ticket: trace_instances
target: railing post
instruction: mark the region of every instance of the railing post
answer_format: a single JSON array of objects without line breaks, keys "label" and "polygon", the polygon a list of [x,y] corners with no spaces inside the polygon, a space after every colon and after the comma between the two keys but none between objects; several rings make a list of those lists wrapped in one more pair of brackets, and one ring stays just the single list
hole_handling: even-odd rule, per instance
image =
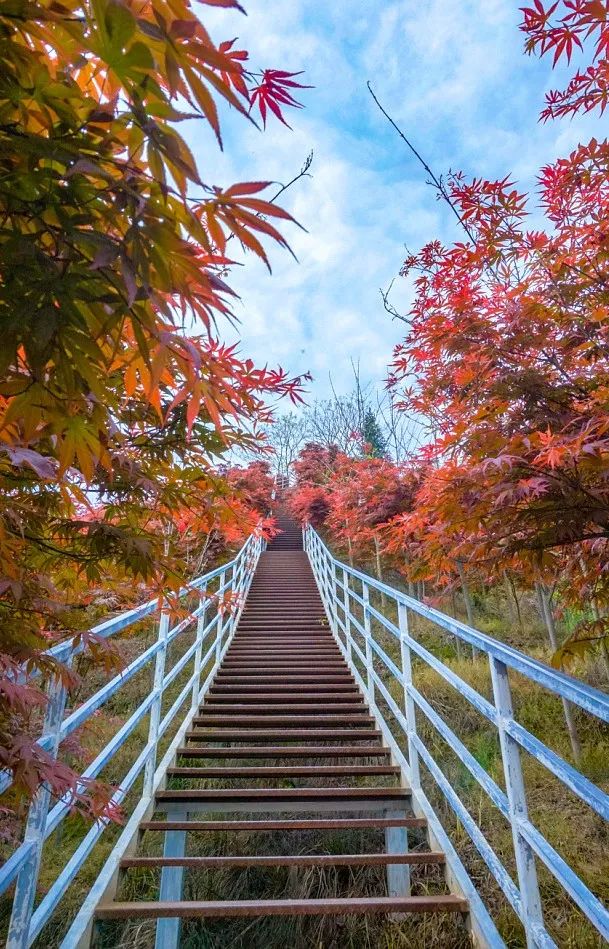
[{"label": "railing post", "polygon": [[225,582],[225,571],[223,570],[220,575],[217,599],[217,610],[218,614],[217,618],[216,635],[216,645],[215,656],[216,664],[220,662],[222,647],[223,619],[223,603],[225,592],[223,589]]},{"label": "railing post", "polygon": [[163,689],[163,683],[165,672],[165,665],[170,616],[165,603],[163,605],[159,625],[157,642],[161,644],[156,654],[153,690],[154,699],[151,707],[149,728],[148,743],[151,749],[144,771],[143,790],[143,797],[151,797],[154,789],[154,777],[156,768],[158,737],[162,711]]},{"label": "railing post", "polygon": [[203,645],[203,634],[205,627],[206,614],[208,605],[206,593],[207,589],[207,580],[200,589],[199,602],[199,608],[201,611],[197,619],[197,627],[196,631],[197,645],[195,652],[194,669],[194,679],[192,693],[191,707],[193,711],[197,711],[198,703]]},{"label": "railing post", "polygon": [[[159,895],[159,900],[163,902],[176,902],[182,899],[183,889],[184,867],[162,867]],[[175,917],[158,919],[156,927],[155,949],[178,949],[180,934],[181,920]],[[185,856],[186,840],[186,831],[166,831],[164,837],[163,858],[179,858]],[[179,810],[168,810],[166,817],[167,821],[179,821],[185,817]]]},{"label": "railing post", "polygon": [[320,543],[319,538],[317,538],[316,545],[316,552],[322,599],[326,608],[328,605],[327,600],[326,579],[325,562],[326,564],[325,556]]},{"label": "railing post", "polygon": [[[37,886],[41,858],[45,837],[45,827],[51,796],[51,790],[48,784],[42,784],[38,790],[29,809],[24,838],[24,843],[29,845],[30,849],[27,859],[18,876],[13,901],[13,908],[7,938],[7,949],[27,949],[30,943],[29,932]],[[66,701],[66,689],[59,677],[52,677],[48,689],[48,703],[46,708],[43,732],[43,737],[52,737],[50,753],[53,758],[57,757],[58,748]]]},{"label": "railing post", "polygon": [[398,621],[400,633],[400,648],[404,707],[407,724],[408,758],[410,770],[410,778],[411,786],[416,789],[420,788],[420,768],[419,757],[415,739],[417,733],[415,704],[410,691],[412,684],[412,669],[411,652],[409,641],[408,609],[405,603],[398,601]]},{"label": "railing post", "polygon": [[233,630],[236,628],[243,609],[246,595],[249,588],[251,571],[249,566],[250,562],[253,564],[257,563],[259,555],[259,546],[261,542],[261,538],[255,538],[251,545],[251,550],[247,549],[239,561],[238,572],[238,582],[235,577],[234,587],[233,591],[236,598],[236,610],[234,614]]},{"label": "railing post", "polygon": [[[410,869],[408,864],[389,864],[386,871],[387,883],[387,894],[391,897],[405,897],[410,895],[411,889]],[[387,854],[408,854],[408,843],[407,828],[400,826],[390,826],[385,829],[385,850]],[[408,816],[405,810],[386,814],[385,817],[402,819]],[[397,921],[404,917],[400,914],[392,914],[391,918]]]},{"label": "railing post", "polygon": [[330,614],[331,622],[335,636],[339,637],[338,608],[338,593],[336,569],[335,562],[329,558],[328,562],[330,574],[331,606]]},{"label": "railing post", "polygon": [[320,550],[319,553],[321,563],[320,567],[321,581],[322,597],[326,610],[330,611],[330,601],[328,585],[328,557],[325,551]]},{"label": "railing post", "polygon": [[363,614],[365,637],[365,650],[368,694],[371,703],[375,704],[375,689],[373,675],[373,652],[371,642],[372,637],[371,628],[371,619],[369,609],[369,589],[368,584],[362,581]]},{"label": "railing post", "polygon": [[238,568],[238,564],[233,564],[229,590],[229,616],[227,624],[227,639],[233,635],[236,623],[236,619],[238,610],[238,576],[237,572]]},{"label": "railing post", "polygon": [[345,629],[346,647],[348,655],[350,661],[352,661],[352,643],[350,601],[349,588],[349,576],[347,570],[343,567],[342,571],[343,585],[343,595],[344,615]]},{"label": "railing post", "polygon": [[326,554],[325,560],[326,568],[326,585],[328,601],[328,605],[330,616],[330,623],[332,626],[334,605],[333,598],[333,562],[330,556]]},{"label": "railing post", "polygon": [[522,907],[522,920],[529,949],[533,949],[537,944],[534,934],[535,929],[543,926],[543,917],[536,869],[534,852],[520,831],[519,827],[520,821],[528,819],[528,813],[525,788],[518,745],[505,728],[506,722],[513,721],[513,707],[507,665],[493,656],[489,656],[495,706],[497,713],[497,724],[499,734],[510,819]]}]

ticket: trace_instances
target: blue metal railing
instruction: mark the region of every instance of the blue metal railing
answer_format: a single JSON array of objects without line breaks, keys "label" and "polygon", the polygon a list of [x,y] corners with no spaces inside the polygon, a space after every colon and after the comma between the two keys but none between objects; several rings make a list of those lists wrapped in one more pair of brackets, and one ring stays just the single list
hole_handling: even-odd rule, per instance
[{"label": "blue metal railing", "polygon": [[[152,689],[82,774],[84,780],[99,776],[145,717],[149,717],[148,740],[113,795],[111,804],[120,805],[139,777],[143,775],[142,790],[129,821],[62,945],[76,945],[88,928],[97,893],[101,893],[162,781],[168,767],[213,677],[234,632],[261,552],[265,545],[261,537],[252,534],[232,561],[194,580],[178,594],[180,600],[198,593],[199,605],[171,629],[168,603],[160,612],[156,641],[109,682],[66,716],[66,692],[58,678],[51,681],[40,747],[57,757],[62,742],[86,722],[139,672],[154,662],[154,683]],[[6,949],[27,949],[41,932],[111,820],[104,818],[94,823],[38,906],[34,908],[44,842],[72,810],[69,794],[51,808],[51,790],[44,784],[35,796],[28,815],[23,841],[0,869],[0,895],[15,883],[12,912]],[[160,602],[156,599],[96,626],[90,631],[100,637],[111,637],[158,611]],[[196,621],[195,639],[168,671],[166,667],[168,648]],[[167,712],[163,715],[163,699],[169,687],[191,665],[191,673]],[[68,664],[81,649],[65,642],[49,651],[54,657]],[[159,763],[159,745],[171,726],[180,720],[180,727]],[[11,786],[12,775],[6,772],[0,773],[0,794]],[[203,685],[199,679],[212,662]],[[219,583],[212,594],[210,586],[216,579]]]},{"label": "blue metal railing", "polygon": [[[308,525],[304,530],[304,542],[334,634],[372,708],[384,736],[411,787],[415,811],[427,819],[432,839],[446,854],[450,883],[469,900],[474,935],[483,946],[505,946],[494,922],[421,785],[421,763],[425,766],[523,925],[528,947],[556,947],[545,923],[537,875],[536,860],[545,867],[604,939],[609,941],[609,911],[529,819],[521,753],[527,753],[605,820],[609,820],[609,796],[515,720],[508,672],[513,671],[560,698],[565,699],[604,722],[609,722],[609,696],[476,630],[334,558],[317,533]],[[414,656],[436,672],[496,728],[502,758],[505,792],[487,773],[448,724],[418,690],[412,676]],[[434,758],[417,725],[417,713],[448,744],[511,827],[517,879],[513,879]],[[421,616],[438,628],[469,644],[489,661],[493,702],[480,694],[417,640],[411,631],[410,614]],[[400,665],[396,664],[374,635],[375,623],[399,645]],[[398,685],[402,698],[400,707],[373,665],[376,657]],[[383,603],[394,605],[397,623],[370,603],[371,590],[381,595]],[[399,728],[397,736],[377,705],[377,694],[388,707]],[[356,660],[363,666],[364,676],[359,671]]]}]

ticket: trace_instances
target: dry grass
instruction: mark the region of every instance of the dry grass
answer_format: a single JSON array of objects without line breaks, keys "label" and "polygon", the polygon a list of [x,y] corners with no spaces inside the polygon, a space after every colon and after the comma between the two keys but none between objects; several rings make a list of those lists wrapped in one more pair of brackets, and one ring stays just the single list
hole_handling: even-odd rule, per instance
[{"label": "dry grass", "polygon": [[[230,947],[278,947],[286,944],[293,947],[372,947],[383,946],[388,948],[423,946],[433,949],[464,949],[470,944],[467,932],[461,917],[419,917],[392,923],[380,917],[271,917],[259,920],[243,919],[183,923],[181,947],[224,949]],[[261,898],[290,899],[385,895],[385,877],[379,868],[296,869],[292,868],[256,869],[244,871],[216,871],[186,874],[184,892],[186,899],[244,899]],[[383,836],[379,831],[330,833],[292,832],[281,837],[276,834],[192,834],[189,840],[188,855],[219,854],[298,854],[382,852]],[[95,949],[130,946],[134,949],[147,949],[154,944],[154,922],[121,926],[105,923],[99,931]],[[129,871],[122,882],[119,897],[127,899],[145,899],[158,892],[159,875],[157,871]],[[446,891],[443,877],[437,868],[416,868],[412,874],[414,894],[432,894]],[[162,845],[158,834],[148,834],[141,851],[151,855],[159,854]],[[423,846],[423,837],[411,839],[412,848]]]}]

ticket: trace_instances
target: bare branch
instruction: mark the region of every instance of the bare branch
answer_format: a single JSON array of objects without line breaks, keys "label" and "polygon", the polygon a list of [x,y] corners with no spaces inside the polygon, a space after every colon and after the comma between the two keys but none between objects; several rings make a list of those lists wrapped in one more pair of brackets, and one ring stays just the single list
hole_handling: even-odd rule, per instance
[{"label": "bare branch", "polygon": [[284,185],[282,185],[275,195],[270,200],[271,203],[275,202],[278,197],[303,177],[313,177],[309,174],[309,170],[312,164],[315,152],[311,151],[306,158],[300,171],[296,176]]},{"label": "bare branch", "polygon": [[433,171],[392,118],[380,103],[371,86],[370,81],[367,81],[367,86],[370,93],[378,108],[397,132],[400,137],[415,156],[430,177],[430,182],[437,190],[439,194],[448,205],[459,222],[470,240],[475,243],[475,238],[464,221],[453,201],[451,199],[441,179],[437,177]]},{"label": "bare branch", "polygon": [[389,300],[389,296],[396,278],[393,278],[389,286],[385,292],[381,287],[379,290],[385,311],[394,319],[397,319],[407,324],[409,322],[407,318],[398,312],[391,302]]}]

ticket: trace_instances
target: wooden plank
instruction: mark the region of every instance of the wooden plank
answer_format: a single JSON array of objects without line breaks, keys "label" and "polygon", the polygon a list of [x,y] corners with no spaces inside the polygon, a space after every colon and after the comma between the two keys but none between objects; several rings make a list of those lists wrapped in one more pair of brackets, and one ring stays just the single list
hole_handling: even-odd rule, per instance
[{"label": "wooden plank", "polygon": [[467,901],[457,895],[423,896],[395,898],[385,897],[269,900],[201,901],[157,902],[119,902],[98,906],[95,916],[100,919],[163,918],[250,917],[276,915],[332,915],[451,912],[463,913],[467,911]]},{"label": "wooden plank", "polygon": [[350,683],[354,681],[348,669],[343,670],[339,669],[312,673],[306,666],[301,670],[293,670],[289,668],[275,668],[269,667],[262,669],[251,669],[247,667],[236,670],[229,668],[221,668],[215,678],[215,683],[226,682],[260,683],[269,682],[277,682],[294,683],[301,682],[305,684],[321,682],[332,683]]},{"label": "wooden plank", "polygon": [[250,746],[213,748],[194,746],[180,747],[177,752],[178,756],[198,758],[241,758],[260,757],[269,759],[298,757],[313,758],[324,757],[391,758],[391,752],[382,746],[348,745],[339,746]]},{"label": "wooden plank", "polygon": [[395,826],[411,828],[425,828],[428,822],[423,818],[409,817],[407,818],[321,818],[307,819],[253,820],[165,821],[157,820],[145,821],[140,824],[141,831],[160,831],[183,830],[195,832],[215,832],[222,831],[233,832],[318,831],[382,829]]},{"label": "wooden plank", "polygon": [[227,717],[223,714],[210,714],[198,716],[193,719],[193,725],[198,726],[222,726],[226,724],[233,726],[260,726],[285,725],[304,726],[312,723],[317,727],[327,726],[356,724],[364,726],[368,724],[373,727],[375,722],[368,711],[365,709],[360,713],[335,715],[319,713],[314,715],[300,714],[289,715],[273,714],[271,711],[260,717],[254,714],[244,715],[234,714],[229,717],[231,722],[227,723]]},{"label": "wooden plank", "polygon": [[354,777],[362,775],[398,775],[402,772],[399,766],[387,765],[350,765],[328,766],[310,765],[312,766],[259,766],[219,767],[215,766],[193,767],[172,767],[167,770],[168,777],[209,778],[227,778],[232,779],[256,777],[273,777],[280,779],[291,777]]},{"label": "wooden plank", "polygon": [[200,708],[201,713],[229,715],[251,713],[267,716],[280,712],[301,712],[316,716],[328,713],[342,712],[347,713],[354,712],[360,709],[368,715],[368,708],[362,700],[347,704],[331,703],[327,704],[319,702],[304,704],[275,703],[258,707],[257,703],[240,703],[228,704],[209,702]]},{"label": "wooden plank", "polygon": [[399,854],[375,853],[353,854],[320,854],[233,856],[179,857],[175,858],[157,857],[134,857],[124,858],[120,864],[123,869],[135,868],[180,867],[196,869],[208,869],[270,867],[363,866],[385,866],[389,864],[424,865],[432,864],[436,865],[445,863],[444,853],[435,851],[424,851]]},{"label": "wooden plank", "polygon": [[354,704],[364,702],[361,693],[355,689],[351,692],[300,692],[295,693],[282,691],[276,692],[260,692],[255,690],[251,692],[242,692],[225,691],[216,693],[211,690],[208,694],[214,703],[254,702],[284,704],[297,697],[297,702],[315,706],[317,702],[344,703]]},{"label": "wooden plank", "polygon": [[383,788],[375,787],[353,788],[334,788],[330,787],[310,788],[256,788],[182,789],[158,791],[155,796],[157,803],[225,801],[301,801],[355,800],[406,801],[410,799],[410,790],[403,788]]},{"label": "wooden plank", "polygon": [[220,742],[245,740],[249,741],[286,740],[306,740],[357,739],[368,740],[372,738],[380,738],[382,734],[380,730],[369,728],[361,730],[356,728],[344,729],[282,729],[249,729],[235,730],[228,728],[223,728],[191,730],[186,733],[186,738],[192,740]]}]

